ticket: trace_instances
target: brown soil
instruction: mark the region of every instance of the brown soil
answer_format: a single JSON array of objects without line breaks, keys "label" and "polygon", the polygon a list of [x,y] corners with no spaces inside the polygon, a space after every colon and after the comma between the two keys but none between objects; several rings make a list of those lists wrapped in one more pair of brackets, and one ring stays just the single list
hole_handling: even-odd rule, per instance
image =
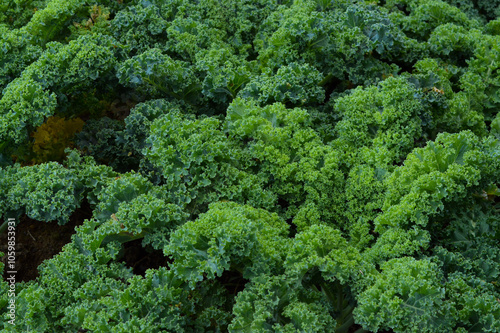
[{"label": "brown soil", "polygon": [[[25,215],[21,217],[19,223],[16,228],[16,282],[25,282],[36,279],[39,276],[38,267],[44,260],[49,259],[60,252],[64,246],[71,241],[71,237],[75,232],[75,227],[82,225],[85,219],[90,219],[92,215],[92,209],[85,199],[81,207],[73,213],[68,223],[64,225],[58,225],[56,221],[48,222],[38,221],[31,219]],[[160,250],[147,250],[141,246],[142,239],[133,241],[128,242],[123,245],[124,254],[120,261],[124,262],[128,266],[133,268],[134,274],[143,275],[148,268],[157,268],[161,266],[166,266],[169,260]],[[3,232],[0,236],[0,252],[7,253],[7,234]],[[6,254],[0,259],[5,265],[7,261]],[[4,267],[4,277],[7,277],[8,266]]]},{"label": "brown soil", "polygon": [[171,260],[163,254],[163,251],[159,250],[147,249],[142,246],[142,239],[138,239],[123,244],[124,254],[120,261],[125,263],[127,266],[132,268],[134,274],[144,276],[147,269],[157,269],[163,266],[167,266]]},{"label": "brown soil", "polygon": [[[64,225],[58,225],[56,221],[48,222],[38,221],[31,219],[24,215],[20,218],[20,222],[16,228],[16,282],[29,281],[38,278],[38,267],[44,260],[49,259],[60,252],[63,246],[71,241],[71,235],[75,233],[75,227],[81,225],[85,219],[91,218],[92,212],[88,203],[84,201],[81,207],[73,213],[68,223]],[[7,234],[3,232],[0,236],[0,251],[6,253],[7,251]],[[0,260],[5,264],[8,258],[4,256]],[[4,268],[4,276],[6,277],[6,272],[10,269]]]}]

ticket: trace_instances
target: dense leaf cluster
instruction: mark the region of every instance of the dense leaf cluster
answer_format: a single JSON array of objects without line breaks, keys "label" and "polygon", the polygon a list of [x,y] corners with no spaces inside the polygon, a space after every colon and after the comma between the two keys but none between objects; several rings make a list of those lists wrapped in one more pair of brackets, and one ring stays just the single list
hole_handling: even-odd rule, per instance
[{"label": "dense leaf cluster", "polygon": [[[25,216],[38,221],[66,223],[85,199],[93,210],[60,253],[40,265],[38,279],[16,284],[16,326],[8,324],[7,281],[0,281],[0,327],[3,332],[338,332],[500,332],[500,176],[500,1],[462,0],[347,1],[311,0],[137,0],[103,1],[63,0],[29,1],[0,0],[0,215],[4,218]],[[139,241],[146,252],[162,251],[164,263],[139,275],[124,259],[126,242]]]}]

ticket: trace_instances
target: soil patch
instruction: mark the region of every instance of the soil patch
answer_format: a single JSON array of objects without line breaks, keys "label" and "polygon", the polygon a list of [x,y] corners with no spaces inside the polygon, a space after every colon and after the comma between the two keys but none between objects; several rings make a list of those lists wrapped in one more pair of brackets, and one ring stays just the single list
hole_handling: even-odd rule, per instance
[{"label": "soil patch", "polygon": [[[38,221],[31,219],[25,215],[22,216],[16,229],[16,282],[25,282],[38,278],[38,267],[44,260],[49,259],[60,252],[63,246],[71,241],[71,235],[75,233],[75,227],[81,225],[85,219],[89,219],[92,215],[92,211],[85,199],[80,208],[73,213],[68,223],[64,225],[58,225],[56,221],[48,222]],[[7,234],[3,232],[0,236],[0,251],[6,254],[7,250]],[[0,259],[4,264],[8,260],[6,255]],[[7,266],[4,269],[4,278],[6,276]]]},{"label": "soil patch", "polygon": [[162,250],[147,249],[142,246],[142,239],[138,239],[133,241],[127,242],[123,245],[124,254],[122,259],[120,261],[125,263],[127,266],[132,268],[135,275],[139,275],[144,276],[147,269],[157,269],[160,267],[167,266],[171,260],[163,254]]}]

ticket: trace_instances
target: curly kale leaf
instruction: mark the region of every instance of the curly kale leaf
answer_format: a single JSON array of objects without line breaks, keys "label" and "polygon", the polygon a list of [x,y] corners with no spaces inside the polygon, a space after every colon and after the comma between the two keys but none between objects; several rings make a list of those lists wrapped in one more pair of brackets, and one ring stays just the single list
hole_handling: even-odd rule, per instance
[{"label": "curly kale leaf", "polygon": [[306,290],[286,276],[270,276],[262,275],[251,282],[237,297],[233,312],[235,316],[229,327],[230,332],[284,332],[310,331],[315,332],[332,332],[332,328],[336,326],[336,322],[329,313],[330,308],[328,303],[321,299],[321,293],[312,291]]},{"label": "curly kale leaf", "polygon": [[3,202],[1,214],[15,214],[19,215],[24,213],[29,217],[33,219],[47,222],[57,220],[60,225],[68,222],[71,214],[78,208],[83,197],[84,185],[73,171],[65,168],[61,165],[54,162],[27,167],[21,167],[17,165],[0,170],[0,185],[2,189],[2,193],[0,197]]},{"label": "curly kale leaf", "polygon": [[135,276],[127,280],[125,285],[116,280],[99,278],[81,285],[74,292],[79,303],[64,308],[65,316],[62,321],[66,327],[80,327],[84,329],[107,332],[154,331],[172,331],[185,333],[207,331],[224,331],[227,327],[230,316],[231,299],[224,288],[216,282],[210,282],[199,284],[195,290],[190,290],[172,271],[163,267],[156,270],[148,270],[144,277]]},{"label": "curly kale leaf", "polygon": [[242,149],[240,142],[228,139],[227,135],[220,129],[222,123],[215,118],[195,118],[181,115],[173,110],[167,114],[159,118],[152,124],[150,135],[146,142],[146,147],[143,151],[146,158],[155,166],[161,170],[166,186],[171,190],[171,201],[185,204],[189,204],[193,214],[204,211],[210,202],[221,200],[230,200],[242,203],[250,203],[257,207],[271,207],[275,201],[275,197],[270,191],[263,188],[264,180],[249,172],[244,164],[248,163],[248,157]]},{"label": "curly kale leaf", "polygon": [[107,165],[118,171],[125,172],[138,167],[139,163],[139,158],[137,150],[128,142],[122,139],[124,127],[120,121],[105,117],[95,120],[92,119],[87,121],[82,131],[77,134],[75,140],[76,146],[87,154],[94,157],[95,160],[101,164]]},{"label": "curly kale leaf", "polygon": [[[116,247],[110,246],[94,253],[81,253],[75,244],[70,243],[58,254],[51,259],[45,261],[39,268],[40,274],[36,283],[32,282],[27,285],[17,294],[16,307],[17,318],[15,329],[26,331],[36,328],[46,331],[56,331],[64,328],[78,331],[79,327],[63,325],[66,307],[71,307],[78,302],[78,294],[74,292],[86,283],[96,286],[96,289],[105,290],[124,287],[124,281],[133,276],[130,269],[126,268],[124,264],[110,262],[119,251]],[[102,285],[100,282],[114,280],[108,285]]]},{"label": "curly kale leaf", "polygon": [[286,238],[289,226],[276,215],[263,210],[237,204],[233,202],[218,202],[212,204],[207,212],[201,215],[197,220],[185,223],[172,234],[170,244],[166,246],[164,252],[174,258],[172,268],[178,276],[187,281],[193,286],[195,282],[200,281],[206,278],[211,279],[221,275],[225,270],[235,270],[241,272],[244,278],[250,278],[277,270],[284,259],[282,250],[286,249],[288,242]]},{"label": "curly kale leaf", "polygon": [[253,98],[263,105],[278,102],[285,104],[296,105],[314,105],[323,102],[325,95],[324,90],[320,85],[324,78],[320,72],[312,66],[305,64],[299,64],[295,62],[279,68],[276,73],[266,73],[252,79],[238,95],[243,98]]},{"label": "curly kale leaf", "polygon": [[236,99],[228,108],[225,127],[231,138],[247,144],[244,151],[257,164],[252,167],[282,202],[282,213],[286,219],[294,218],[293,223],[300,227],[323,222],[341,225],[344,220],[342,216],[344,194],[342,190],[344,186],[344,176],[339,169],[341,154],[330,146],[323,143],[317,132],[311,126],[311,119],[306,111],[298,108],[290,110],[280,103],[276,103],[262,108],[257,106],[255,101]]},{"label": "curly kale leaf", "polygon": [[256,71],[256,61],[249,62],[241,56],[236,55],[233,45],[225,43],[214,43],[208,50],[202,50],[196,54],[196,68],[203,78],[203,88],[202,92],[206,98],[225,107],[234,99],[238,93],[250,80],[251,75]]},{"label": "curly kale leaf", "polygon": [[494,208],[481,208],[481,204],[476,204],[471,208],[464,211],[453,213],[446,219],[447,225],[443,231],[443,236],[437,240],[438,245],[433,250],[434,254],[443,262],[443,271],[446,273],[461,272],[481,279],[486,282],[495,284],[500,276],[500,248],[497,243],[500,238],[499,226],[500,224],[500,219],[496,216]]},{"label": "curly kale leaf", "polygon": [[392,329],[396,332],[443,332],[448,331],[449,327],[453,327],[455,322],[453,308],[445,302],[445,289],[441,283],[441,277],[437,266],[429,261],[423,260],[416,260],[410,257],[393,259],[382,264],[382,272],[376,276],[374,284],[358,295],[358,306],[354,311],[355,320],[365,328],[375,331],[382,329]]},{"label": "curly kale leaf", "polygon": [[465,131],[457,134],[449,134],[445,133],[438,135],[436,142],[429,142],[425,148],[418,148],[408,155],[404,166],[397,168],[388,180],[388,190],[383,208],[384,213],[376,218],[376,230],[384,230],[384,226],[397,226],[406,227],[413,224],[426,227],[429,217],[443,211],[445,204],[459,201],[471,195],[471,191],[482,184],[486,186],[492,182],[499,169],[496,148],[486,140],[482,141],[470,132]]},{"label": "curly kale leaf", "polygon": [[125,86],[135,88],[146,97],[152,98],[156,98],[169,96],[192,103],[198,103],[198,94],[201,89],[201,85],[198,78],[194,74],[192,70],[183,62],[172,58],[157,48],[152,48],[140,54],[127,60],[118,66],[117,72],[117,76],[121,84]]},{"label": "curly kale leaf", "polygon": [[41,57],[26,68],[19,77],[15,79],[4,89],[0,104],[1,121],[0,126],[0,138],[6,142],[18,144],[28,141],[28,132],[41,125],[46,118],[54,114],[59,104],[58,98],[64,101],[68,94],[77,94],[80,90],[88,88],[99,78],[106,76],[113,67],[116,60],[112,45],[113,41],[109,38],[104,36],[93,37],[83,36],[65,45],[54,42],[49,44]]},{"label": "curly kale leaf", "polygon": [[[349,160],[345,163],[356,163],[357,158],[366,161],[366,154],[373,155],[376,159],[373,163],[384,168],[389,167],[393,164],[399,162],[413,149],[415,140],[419,139],[422,134],[422,119],[425,115],[425,111],[417,95],[417,90],[403,78],[389,78],[378,85],[365,88],[359,87],[349,95],[336,100],[335,109],[342,115],[342,119],[337,123],[335,129],[338,138],[334,142],[334,146],[339,148],[353,156],[354,162]],[[357,149],[353,150],[354,145]]]}]

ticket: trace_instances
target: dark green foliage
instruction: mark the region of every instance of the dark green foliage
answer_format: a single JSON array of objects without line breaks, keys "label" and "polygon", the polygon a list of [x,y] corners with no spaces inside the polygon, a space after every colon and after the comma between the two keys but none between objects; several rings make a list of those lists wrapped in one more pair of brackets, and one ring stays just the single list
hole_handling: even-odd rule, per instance
[{"label": "dark green foliage", "polygon": [[[373,86],[366,89],[358,88],[349,95],[336,100],[335,110],[342,115],[342,119],[338,122],[335,128],[338,137],[334,142],[334,146],[345,151],[355,159],[360,158],[367,160],[366,153],[371,155],[377,160],[369,162],[385,167],[397,163],[410,152],[414,145],[414,142],[422,136],[422,120],[429,117],[421,102],[418,98],[417,91],[402,78],[388,78],[377,87]],[[359,150],[355,151],[349,148],[356,144]],[[368,149],[376,153],[376,158],[373,153],[368,153]]]},{"label": "dark green foliage", "polygon": [[93,81],[104,75],[113,67],[115,58],[112,48],[112,40],[104,36],[98,36],[94,38],[83,36],[81,38],[64,45],[55,42],[47,44],[47,48],[39,59],[27,67],[19,77],[15,79],[4,89],[0,104],[0,108],[4,120],[0,125],[0,137],[3,141],[20,144],[27,140],[27,132],[42,124],[45,118],[55,113],[58,105],[58,97],[64,99],[68,95],[91,87]]},{"label": "dark green foliage", "polygon": [[459,271],[472,276],[476,276],[486,282],[492,283],[496,283],[500,275],[500,254],[499,249],[495,247],[500,237],[498,226],[500,221],[494,210],[488,209],[487,214],[476,207],[464,213],[455,214],[445,230],[446,234],[440,242],[442,247],[436,248],[439,258],[443,261],[445,272],[452,272]]},{"label": "dark green foliage", "polygon": [[293,105],[315,104],[320,103],[324,100],[324,90],[319,86],[323,78],[317,70],[307,64],[301,65],[296,63],[292,63],[287,66],[279,68],[277,73],[264,74],[255,78],[249,82],[245,88],[241,91],[240,96],[244,98],[253,98],[259,101],[263,105],[275,102],[280,102],[284,104]]},{"label": "dark green foliage", "polygon": [[213,43],[209,49],[203,50],[196,54],[196,68],[201,72],[204,77],[202,94],[212,101],[226,107],[244,86],[249,82],[252,75],[257,70],[256,61],[245,61],[243,57],[236,55],[232,45],[225,43]]},{"label": "dark green foliage", "polygon": [[12,217],[18,217],[24,213],[31,218],[42,221],[49,221],[56,220],[61,224],[66,223],[74,210],[79,207],[84,188],[83,184],[73,172],[56,163],[49,163],[40,165],[22,168],[18,165],[13,166],[0,171],[0,176],[2,208],[2,214],[10,215]]},{"label": "dark green foliage", "polygon": [[322,300],[319,292],[305,290],[285,276],[261,276],[238,295],[233,311],[235,318],[229,327],[231,332],[295,332],[300,331],[323,332],[329,332],[336,324],[335,320],[328,314],[329,306]]},{"label": "dark green foliage", "polygon": [[222,123],[214,118],[195,119],[173,111],[156,119],[152,125],[150,135],[147,140],[147,146],[143,151],[147,159],[161,171],[172,201],[184,205],[189,205],[191,212],[195,214],[203,211],[210,202],[222,200],[232,200],[244,203],[248,201],[257,206],[270,207],[274,201],[273,194],[261,187],[264,180],[246,171],[242,166],[248,156],[240,147],[239,142],[230,140],[220,128]]},{"label": "dark green foliage", "polygon": [[[106,0],[94,2],[79,0],[0,0],[0,216],[67,223],[83,202],[88,202],[93,215],[84,221],[60,253],[40,264],[38,278],[16,284],[16,326],[8,324],[8,280],[0,280],[0,331],[5,332],[317,332],[340,333],[391,332],[500,332],[500,249],[499,245],[500,157],[500,1],[452,0],[355,1],[343,0]],[[78,119],[75,139],[66,138],[66,159],[55,161],[42,139],[57,141],[39,127],[50,119]],[[55,120],[51,133],[65,132]],[[35,148],[48,162],[32,158]],[[9,270],[0,262],[0,273]]]},{"label": "dark green foliage", "polygon": [[97,120],[89,120],[81,132],[76,135],[75,143],[78,148],[86,154],[92,156],[98,163],[111,166],[114,170],[125,172],[137,167],[139,163],[138,153],[135,148],[128,142],[123,139],[123,135],[124,125],[119,121],[105,117]]},{"label": "dark green foliage", "polygon": [[376,331],[382,328],[391,328],[399,332],[441,332],[448,331],[447,328],[455,326],[454,320],[450,316],[450,304],[444,304],[445,289],[441,286],[439,272],[436,265],[424,260],[419,261],[408,257],[388,261],[382,265],[382,272],[377,275],[374,285],[368,288],[358,298],[359,304],[355,312],[356,318],[367,328]]},{"label": "dark green foliage", "polygon": [[171,58],[170,56],[162,54],[161,50],[153,48],[127,60],[118,68],[117,75],[120,83],[125,86],[135,88],[139,93],[143,94],[146,98],[163,97],[169,96],[178,99],[196,103],[197,99],[196,95],[199,93],[200,85],[193,72],[189,70],[183,62]]}]

